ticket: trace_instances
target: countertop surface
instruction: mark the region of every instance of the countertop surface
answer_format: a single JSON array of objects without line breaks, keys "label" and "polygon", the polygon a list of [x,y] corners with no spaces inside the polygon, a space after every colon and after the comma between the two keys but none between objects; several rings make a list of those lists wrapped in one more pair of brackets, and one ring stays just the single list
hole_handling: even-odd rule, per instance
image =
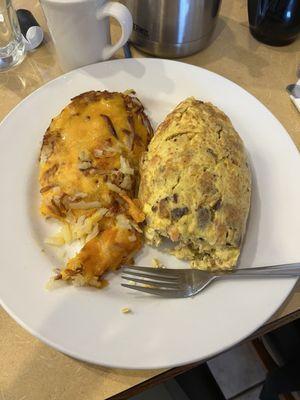
[{"label": "countertop surface", "polygon": [[[77,361],[50,348],[34,338],[9,317],[4,310],[0,309],[0,400],[72,400],[79,399],[100,400],[109,398],[163,373],[163,370],[147,371],[128,371],[104,368]],[[296,145],[300,150],[300,115],[285,92],[286,85],[295,82],[297,66],[300,65],[300,39],[286,47],[269,47],[258,42],[249,34],[245,2],[238,0],[223,0],[220,16],[211,45],[202,52],[180,60],[187,63],[203,67],[215,72],[235,82],[250,92],[269,108],[284,126]],[[31,10],[45,31],[45,42],[41,47],[27,56],[23,63],[11,70],[0,74],[0,121],[16,105],[24,98],[46,82],[58,76],[62,73],[56,58],[53,44],[50,39],[38,0],[15,0],[15,8],[26,8]],[[272,319],[273,323],[300,311],[300,289],[299,284],[288,300]],[[147,57],[133,48],[133,57]],[[118,26],[112,25],[113,37],[118,35]],[[123,57],[122,52],[118,51],[116,58]]]}]

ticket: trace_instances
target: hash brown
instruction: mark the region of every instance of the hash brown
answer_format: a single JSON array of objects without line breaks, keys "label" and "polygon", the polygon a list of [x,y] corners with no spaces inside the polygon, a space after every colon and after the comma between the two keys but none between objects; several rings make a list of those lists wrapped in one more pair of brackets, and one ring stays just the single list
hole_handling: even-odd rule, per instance
[{"label": "hash brown", "polygon": [[103,286],[102,275],[109,269],[116,269],[123,263],[131,262],[133,254],[142,246],[142,235],[138,224],[143,221],[144,215],[140,208],[136,195],[139,179],[139,163],[152,135],[152,129],[141,102],[134,96],[116,92],[100,91],[91,91],[75,97],[52,121],[44,136],[40,157],[40,170],[39,179],[42,197],[40,211],[45,218],[54,218],[62,223],[62,231],[47,242],[57,246],[77,240],[84,240],[85,244],[76,256],[67,262],[66,266],[57,274],[56,279],[63,279],[81,285]]}]

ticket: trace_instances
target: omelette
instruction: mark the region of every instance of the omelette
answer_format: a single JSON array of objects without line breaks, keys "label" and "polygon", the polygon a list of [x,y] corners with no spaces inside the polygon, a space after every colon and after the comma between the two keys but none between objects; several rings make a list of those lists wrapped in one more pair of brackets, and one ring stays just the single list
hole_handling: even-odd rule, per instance
[{"label": "omelette", "polygon": [[144,219],[144,214],[136,197],[139,181],[139,163],[152,135],[152,129],[141,102],[135,96],[117,92],[99,91],[90,91],[76,97],[53,119],[44,136],[40,156],[40,165],[39,178],[41,198],[40,212],[46,218],[53,218],[61,223],[61,231],[48,239],[48,243],[58,246],[77,241],[82,242],[82,247],[78,253],[59,269],[54,279],[68,281],[78,285],[89,285],[99,287],[104,285],[103,274],[108,270],[114,270],[126,263],[130,263],[135,252],[141,248],[143,242],[140,224]]},{"label": "omelette", "polygon": [[146,217],[144,231],[147,242],[154,246],[165,245],[165,250],[181,259],[190,260],[191,266],[205,270],[230,270],[236,265],[244,236],[250,204],[251,190],[251,176],[243,143],[228,117],[216,107],[191,97],[180,103],[159,126],[155,133],[142,163],[139,196]]}]

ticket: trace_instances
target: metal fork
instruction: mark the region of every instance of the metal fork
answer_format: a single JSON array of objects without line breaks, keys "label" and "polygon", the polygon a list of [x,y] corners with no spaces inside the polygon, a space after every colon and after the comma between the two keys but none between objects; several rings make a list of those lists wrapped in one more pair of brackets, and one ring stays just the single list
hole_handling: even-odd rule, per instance
[{"label": "metal fork", "polygon": [[228,272],[219,271],[215,272],[209,272],[196,269],[176,269],[154,268],[135,266],[126,266],[122,271],[122,278],[131,282],[127,283],[122,283],[123,287],[164,297],[173,298],[189,297],[198,294],[214,281],[226,279],[261,278],[269,278],[300,277],[300,263],[295,263],[291,264],[285,264],[253,268],[246,268],[238,269]]}]

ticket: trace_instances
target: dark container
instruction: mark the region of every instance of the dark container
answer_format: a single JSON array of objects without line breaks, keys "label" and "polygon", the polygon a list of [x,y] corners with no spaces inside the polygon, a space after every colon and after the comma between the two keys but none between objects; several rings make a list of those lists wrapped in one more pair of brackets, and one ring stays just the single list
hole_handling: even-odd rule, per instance
[{"label": "dark container", "polygon": [[295,40],[300,30],[300,0],[248,0],[248,9],[249,25],[251,34],[258,40],[269,45],[280,46],[288,45]]}]

